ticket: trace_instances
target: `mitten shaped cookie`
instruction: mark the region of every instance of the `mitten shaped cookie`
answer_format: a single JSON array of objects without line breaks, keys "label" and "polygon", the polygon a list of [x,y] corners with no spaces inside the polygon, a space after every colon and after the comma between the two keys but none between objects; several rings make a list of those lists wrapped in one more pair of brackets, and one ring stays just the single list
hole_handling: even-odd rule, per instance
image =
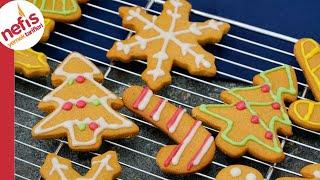
[{"label": "mitten shaped cookie", "polygon": [[282,66],[261,73],[255,76],[253,80],[254,87],[240,88],[235,88],[221,93],[221,100],[227,104],[222,105],[208,104],[204,104],[193,109],[193,116],[202,121],[210,126],[220,130],[216,140],[216,145],[226,154],[231,157],[237,158],[243,155],[247,152],[259,159],[273,163],[282,161],[285,157],[280,143],[276,133],[279,133],[288,136],[292,134],[291,123],[285,107],[284,101],[291,102],[297,99],[297,82],[294,70],[289,66]]},{"label": "mitten shaped cookie", "polygon": [[154,16],[147,14],[145,10],[140,7],[120,7],[119,13],[123,20],[122,22],[124,27],[135,30],[136,34],[128,39],[120,42],[116,42],[107,54],[108,58],[115,61],[119,60],[123,62],[129,62],[137,58],[143,60],[147,60],[147,68],[142,74],[142,78],[152,90],[156,91],[171,83],[171,77],[170,72],[173,65],[175,65],[188,70],[190,74],[202,76],[213,76],[216,74],[215,59],[213,55],[203,49],[200,44],[219,42],[224,34],[228,32],[230,25],[226,23],[218,22],[214,20],[209,20],[203,23],[193,22],[189,22],[189,17],[191,6],[186,0],[169,0],[164,3],[163,10],[159,16]]},{"label": "mitten shaped cookie", "polygon": [[200,121],[194,120],[184,109],[176,107],[167,101],[154,95],[151,90],[146,87],[145,88],[138,86],[133,86],[126,89],[123,95],[123,100],[126,107],[133,112],[143,117],[147,121],[157,127],[175,141],[179,145],[169,145],[161,148],[157,155],[156,160],[158,165],[162,171],[175,174],[186,174],[199,171],[212,162],[215,151],[214,139],[208,131],[202,126]]},{"label": "mitten shaped cookie", "polygon": [[116,152],[112,151],[109,151],[101,155],[94,157],[91,162],[92,166],[85,176],[82,176],[75,170],[73,168],[70,160],[61,157],[53,153],[48,154],[44,163],[40,170],[41,175],[44,179],[49,180],[112,180],[116,178],[120,174],[121,170],[121,166],[119,165]]},{"label": "mitten shaped cookie", "polygon": [[37,107],[50,114],[35,125],[32,131],[32,136],[39,139],[48,138],[68,137],[68,144],[70,148],[74,150],[85,151],[95,150],[100,147],[103,138],[112,139],[131,137],[138,133],[139,129],[135,124],[119,114],[113,109],[120,109],[123,105],[122,100],[97,82],[103,81],[103,76],[99,69],[94,64],[78,53],[72,53],[59,65],[52,75],[52,84],[58,87],[44,97]]}]

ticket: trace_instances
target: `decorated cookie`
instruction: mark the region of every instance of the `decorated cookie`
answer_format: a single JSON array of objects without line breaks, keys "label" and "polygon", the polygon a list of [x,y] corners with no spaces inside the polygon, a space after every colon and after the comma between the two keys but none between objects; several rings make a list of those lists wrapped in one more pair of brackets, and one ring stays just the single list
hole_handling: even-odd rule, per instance
[{"label": "decorated cookie", "polygon": [[18,50],[14,51],[14,60],[15,72],[20,73],[29,78],[37,77],[46,76],[50,73],[50,68],[48,64],[47,63],[47,58],[45,54],[40,52],[37,52],[31,49],[26,49],[28,50]]},{"label": "decorated cookie", "polygon": [[186,174],[198,171],[202,169],[212,161],[215,151],[214,139],[211,135],[205,128],[201,126],[201,122],[195,120],[187,113],[185,109],[177,108],[166,100],[155,96],[151,90],[146,87],[145,88],[138,86],[133,86],[126,89],[123,95],[123,100],[125,105],[128,109],[141,116],[147,121],[156,126],[174,140],[179,145],[169,145],[161,148],[157,155],[156,160],[158,165],[162,171],[175,174]]},{"label": "decorated cookie", "polygon": [[94,157],[91,162],[92,166],[85,176],[81,176],[77,171],[73,169],[72,165],[70,160],[61,157],[53,153],[48,154],[43,165],[40,169],[41,176],[47,180],[112,180],[116,178],[120,174],[121,170],[121,166],[119,165],[116,152],[112,151],[109,151],[101,155]]},{"label": "decorated cookie", "polygon": [[216,144],[222,151],[231,157],[237,158],[243,155],[247,152],[259,159],[273,163],[281,161],[285,157],[280,143],[277,134],[278,133],[288,136],[292,134],[291,123],[285,108],[284,101],[291,102],[297,99],[297,82],[294,70],[289,66],[282,66],[261,73],[255,76],[253,80],[254,87],[235,88],[221,93],[221,100],[227,104],[222,105],[208,104],[204,104],[193,109],[193,116],[212,127],[221,130],[216,138]]},{"label": "decorated cookie", "polygon": [[37,6],[40,10],[45,18],[45,31],[43,37],[41,38],[41,42],[46,42],[48,39],[51,31],[53,31],[54,27],[54,22],[60,22],[71,23],[76,21],[80,19],[81,15],[81,10],[79,4],[87,2],[89,0],[27,0]]},{"label": "decorated cookie", "polygon": [[251,167],[243,165],[230,165],[232,166],[228,166],[220,171],[217,175],[216,178],[216,180],[262,180],[264,179],[261,173],[257,170]]},{"label": "decorated cookie", "polygon": [[286,177],[276,179],[278,180],[320,180],[320,164],[310,164],[312,165],[308,165],[301,169],[300,173],[301,173],[303,178],[291,177]]},{"label": "decorated cookie", "polygon": [[50,36],[50,34],[54,29],[55,25],[55,21],[51,19],[46,19],[44,20],[45,26],[44,33],[41,38],[40,41],[41,42],[47,42]]},{"label": "decorated cookie", "polygon": [[68,136],[68,144],[70,148],[74,150],[85,151],[95,150],[100,147],[103,138],[112,139],[123,138],[132,136],[138,133],[139,129],[135,124],[119,114],[113,109],[120,109],[123,105],[122,100],[97,82],[103,81],[103,75],[95,65],[79,53],[72,53],[62,62],[52,75],[52,85],[59,86],[43,98],[37,107],[46,112],[50,112],[50,114],[39,122],[33,128],[32,133],[33,137],[41,139],[46,138],[55,138],[64,136]]},{"label": "decorated cookie", "polygon": [[294,48],[294,53],[301,68],[302,68],[303,72],[316,100],[320,102],[320,48],[319,44],[315,41],[311,39],[305,39],[307,38],[299,40],[295,45]]},{"label": "decorated cookie", "polygon": [[316,131],[320,131],[320,102],[316,102],[309,100],[298,100],[291,104],[289,108],[289,115],[294,122],[300,126],[309,129]]},{"label": "decorated cookie", "polygon": [[203,49],[200,44],[219,42],[224,34],[228,32],[230,25],[226,23],[218,22],[214,20],[209,20],[203,23],[189,22],[189,16],[191,5],[185,0],[169,0],[164,3],[163,11],[160,16],[153,16],[148,14],[140,7],[119,7],[119,13],[123,20],[122,22],[124,27],[132,29],[136,31],[135,35],[128,39],[120,42],[116,42],[107,54],[108,58],[115,61],[119,60],[123,62],[129,62],[135,59],[147,60],[147,68],[142,74],[142,78],[152,90],[158,90],[171,83],[171,78],[170,71],[173,65],[189,70],[190,74],[202,76],[214,76],[216,73],[216,69],[213,55]]}]

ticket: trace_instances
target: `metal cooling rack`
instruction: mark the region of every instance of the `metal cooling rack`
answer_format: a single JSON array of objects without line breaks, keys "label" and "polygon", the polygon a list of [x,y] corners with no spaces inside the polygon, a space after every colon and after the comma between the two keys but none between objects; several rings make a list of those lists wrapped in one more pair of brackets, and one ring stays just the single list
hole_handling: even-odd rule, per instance
[{"label": "metal cooling rack", "polygon": [[[160,171],[155,162],[155,155],[162,146],[173,143],[167,136],[159,131],[152,125],[138,118],[124,108],[120,111],[123,115],[139,125],[141,130],[138,136],[128,139],[113,141],[106,140],[98,152],[82,153],[69,151],[65,139],[45,140],[34,140],[31,136],[31,128],[42,118],[47,115],[37,110],[37,104],[52,88],[49,77],[40,79],[27,79],[18,74],[14,76],[16,81],[15,94],[15,179],[40,179],[39,170],[47,153],[53,152],[72,160],[74,166],[79,172],[84,173],[90,168],[90,161],[92,157],[111,149],[117,151],[123,170],[119,179],[214,179],[218,171],[228,165],[238,163],[245,164],[256,168],[264,175],[265,179],[274,179],[281,176],[300,176],[299,169],[307,164],[320,162],[320,133],[305,129],[293,124],[294,135],[290,137],[279,136],[286,155],[285,161],[273,164],[266,163],[248,156],[238,159],[230,159],[218,151],[213,162],[202,172],[183,177],[164,174]],[[186,72],[180,69],[172,70],[173,83],[159,92],[159,95],[168,98],[172,102],[185,108],[190,112],[191,108],[202,103],[221,103],[219,96],[221,91],[234,87],[251,85],[253,76],[262,71],[284,64],[291,64],[296,71],[299,82],[299,98],[313,98],[303,77],[302,73],[291,52],[296,39],[208,13],[192,9],[191,21],[201,21],[211,18],[227,22],[232,25],[232,29],[222,41],[214,46],[205,46],[208,51],[214,50],[218,72],[217,76],[213,78],[202,78],[191,76]],[[151,13],[158,14],[161,10],[163,1],[159,0],[115,0],[109,1],[93,0],[82,6],[83,15],[80,21],[74,24],[57,24],[48,43],[38,45],[34,48],[47,54],[50,65],[53,71],[61,61],[72,51],[78,51],[85,55],[97,65],[105,74],[105,81],[103,85],[120,96],[125,88],[134,84],[143,84],[140,78],[140,74],[145,67],[146,62],[138,60],[129,64],[124,64],[119,62],[111,63],[106,59],[105,54],[115,41],[129,37],[134,32],[121,26],[121,20],[116,9],[121,6],[141,6]],[[206,127],[215,137],[219,131]]]}]

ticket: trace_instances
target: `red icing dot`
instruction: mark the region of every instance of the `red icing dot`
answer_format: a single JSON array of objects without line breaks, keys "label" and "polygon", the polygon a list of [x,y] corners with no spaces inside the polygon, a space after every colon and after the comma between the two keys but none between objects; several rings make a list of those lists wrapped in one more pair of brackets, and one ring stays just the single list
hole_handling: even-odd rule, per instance
[{"label": "red icing dot", "polygon": [[279,110],[281,106],[278,102],[274,102],[273,104],[272,102],[272,108],[276,110]]},{"label": "red icing dot", "polygon": [[83,83],[85,81],[85,77],[80,75],[78,76],[77,76],[75,80],[76,80],[77,83]]},{"label": "red icing dot", "polygon": [[99,125],[97,123],[93,122],[92,121],[89,125],[89,128],[93,131],[99,127]]},{"label": "red icing dot", "polygon": [[273,133],[269,131],[268,130],[265,134],[265,138],[271,140],[273,139]]},{"label": "red icing dot", "polygon": [[266,93],[270,91],[270,86],[266,84],[261,87],[262,92],[265,92]]},{"label": "red icing dot", "polygon": [[238,101],[240,102],[236,103],[236,105],[235,105],[237,110],[242,110],[246,109],[246,105],[244,101]]},{"label": "red icing dot", "polygon": [[71,102],[68,102],[64,103],[64,105],[62,107],[63,110],[67,110],[68,111],[72,109],[73,105]]},{"label": "red icing dot", "polygon": [[76,106],[79,108],[84,108],[86,106],[86,102],[82,100],[80,100],[76,102]]},{"label": "red icing dot", "polygon": [[258,124],[259,122],[259,117],[255,115],[253,115],[251,119],[251,122],[254,124]]}]

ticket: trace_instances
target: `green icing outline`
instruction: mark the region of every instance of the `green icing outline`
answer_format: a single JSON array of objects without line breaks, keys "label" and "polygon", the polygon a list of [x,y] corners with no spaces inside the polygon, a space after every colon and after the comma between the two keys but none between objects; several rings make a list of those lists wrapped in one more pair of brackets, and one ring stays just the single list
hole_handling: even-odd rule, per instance
[{"label": "green icing outline", "polygon": [[[207,107],[233,107],[235,104],[229,105],[212,105],[214,104],[208,105],[203,104],[198,108],[203,112],[216,118],[224,121],[227,123],[227,127],[221,134],[222,139],[231,144],[235,146],[245,146],[248,142],[250,140],[254,141],[259,144],[275,152],[279,153],[283,151],[281,147],[278,146],[276,133],[274,128],[275,122],[280,122],[286,125],[290,125],[292,124],[285,110],[282,105],[280,110],[282,115],[282,119],[277,116],[275,116],[270,120],[269,127],[265,124],[264,120],[261,119],[259,124],[265,129],[272,132],[274,134],[273,138],[273,142],[274,146],[271,147],[263,142],[255,136],[250,134],[241,141],[237,142],[231,139],[226,135],[232,130],[233,121],[227,118],[221,116],[208,110]],[[285,65],[260,73],[260,77],[263,78],[264,82],[272,87],[270,81],[267,77],[266,74],[270,72],[277,71],[277,70],[285,68],[290,87],[286,88],[282,87],[278,88],[276,95],[270,89],[269,93],[273,99],[277,102],[281,103],[282,99],[282,94],[285,93],[296,94],[296,89],[294,88],[290,66]],[[252,109],[251,105],[260,106],[270,105],[274,102],[265,103],[253,102],[248,102],[241,96],[235,93],[235,91],[240,90],[247,90],[261,88],[262,85],[258,86],[243,88],[235,88],[228,91],[228,92],[236,97],[241,100],[245,102],[247,108],[252,115],[257,115],[257,113]]]},{"label": "green icing outline", "polygon": [[[38,8],[40,9],[42,13],[47,13],[63,15],[65,16],[73,13],[77,11],[78,9],[78,4],[76,0],[69,0],[72,2],[72,6],[75,7],[69,10],[66,10],[65,5],[67,0],[62,0],[63,6],[62,10],[60,11],[54,9],[56,2],[56,0],[52,0],[53,4],[51,11],[50,9],[45,9],[45,5],[47,1],[48,0],[41,0],[41,6]],[[38,0],[33,0],[33,4],[37,5]]]}]

